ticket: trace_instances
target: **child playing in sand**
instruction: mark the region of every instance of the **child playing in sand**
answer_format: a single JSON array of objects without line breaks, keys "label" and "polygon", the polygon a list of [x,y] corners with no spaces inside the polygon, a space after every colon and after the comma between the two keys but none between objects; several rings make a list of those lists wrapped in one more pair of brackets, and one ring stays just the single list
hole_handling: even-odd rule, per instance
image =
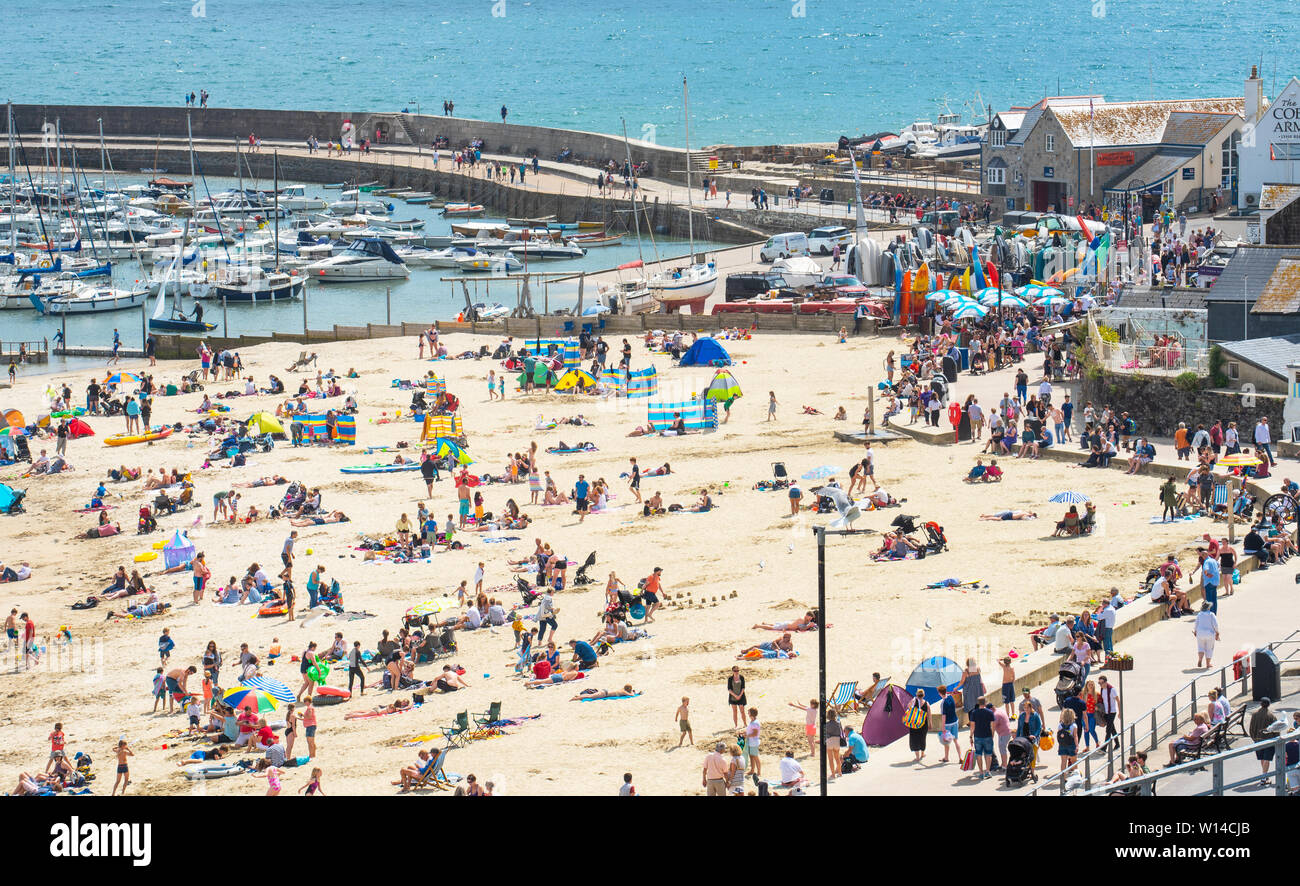
[{"label": "child playing in sand", "polygon": [[312,796],[314,795],[325,796],[321,787],[322,768],[316,767],[311,770],[311,780],[297,791],[305,796]]},{"label": "child playing in sand", "polygon": [[689,738],[691,746],[694,746],[693,738],[693,734],[689,720],[689,697],[683,697],[681,703],[675,714],[675,718],[679,726],[680,733],[678,748],[682,746],[683,741]]},{"label": "child playing in sand", "polygon": [[130,783],[127,759],[134,755],[125,739],[120,739],[115,752],[117,760],[116,778],[110,795],[116,795],[120,783],[124,796],[126,788]]}]

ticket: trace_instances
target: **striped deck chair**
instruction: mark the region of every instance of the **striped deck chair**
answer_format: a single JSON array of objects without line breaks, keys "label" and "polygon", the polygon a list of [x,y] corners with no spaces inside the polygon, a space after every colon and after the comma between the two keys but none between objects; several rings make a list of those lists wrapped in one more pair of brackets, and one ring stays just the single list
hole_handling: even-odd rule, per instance
[{"label": "striped deck chair", "polygon": [[448,753],[453,748],[449,745],[439,750],[434,758],[426,767],[422,775],[411,784],[412,789],[430,787],[440,790],[449,789],[452,785],[452,781],[444,771],[444,766]]},{"label": "striped deck chair", "polygon": [[857,686],[857,681],[841,682],[836,686],[827,702],[827,707],[835,711],[839,716],[843,717],[851,710],[856,710],[857,704],[856,692]]},{"label": "striped deck chair", "polygon": [[1211,510],[1211,515],[1214,520],[1226,519],[1229,499],[1229,485],[1226,483],[1215,483],[1213,490]]}]

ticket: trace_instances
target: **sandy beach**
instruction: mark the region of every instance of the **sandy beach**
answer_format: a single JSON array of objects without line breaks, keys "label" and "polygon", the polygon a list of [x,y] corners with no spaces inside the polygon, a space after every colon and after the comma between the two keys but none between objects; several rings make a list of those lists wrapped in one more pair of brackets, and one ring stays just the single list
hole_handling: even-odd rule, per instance
[{"label": "sandy beach", "polygon": [[[323,650],[338,632],[372,650],[384,628],[395,634],[408,606],[451,593],[484,562],[485,588],[514,582],[505,560],[526,557],[538,537],[577,564],[596,551],[595,584],[556,594],[560,640],[591,639],[601,627],[604,581],[612,570],[631,588],[659,565],[669,601],[647,627],[651,638],[617,645],[577,688],[617,689],[630,682],[640,697],[575,703],[573,684],[528,691],[516,676],[510,628],[460,632],[455,657],[417,666],[416,676],[430,680],[447,662],[463,665],[469,689],[435,697],[412,713],[345,722],[344,714],[411,695],[373,690],[344,704],[320,708],[317,758],[327,793],[391,794],[398,769],[443,742],[438,731],[462,711],[482,712],[499,700],[505,717],[541,716],[450,753],[446,771],[493,781],[499,794],[613,794],[630,771],[640,794],[699,794],[704,750],[733,730],[724,681],[741,648],[780,636],[751,626],[798,617],[817,600],[814,526],[832,515],[790,515],[786,493],[753,490],[779,460],[796,476],[825,464],[847,469],[863,450],[833,439],[834,429],[859,429],[868,387],[881,377],[885,352],[904,349],[896,338],[857,339],[842,345],[829,336],[768,336],[726,343],[744,394],[717,432],[671,438],[626,436],[646,419],[645,400],[613,403],[583,396],[508,391],[505,402],[488,402],[485,382],[495,360],[419,360],[415,337],[320,345],[319,368],[361,373],[342,385],[360,401],[356,447],[291,447],[286,441],[239,468],[200,468],[209,442],[179,433],[155,444],[108,448],[102,438],[123,431],[123,418],[88,417],[96,436],[69,442],[70,473],[21,480],[19,465],[0,468],[0,481],[28,490],[25,515],[0,518],[0,560],[31,562],[32,579],[2,587],[0,604],[30,613],[53,653],[60,624],[93,660],[88,670],[60,667],[53,656],[27,674],[4,666],[0,774],[9,790],[20,771],[43,770],[53,722],[62,721],[70,749],[95,757],[95,794],[107,794],[113,778],[112,749],[121,735],[134,747],[132,794],[262,793],[266,782],[248,777],[189,782],[174,765],[196,747],[168,736],[185,718],[149,713],[158,635],[167,626],[176,643],[171,665],[197,665],[209,639],[226,655],[223,683],[231,684],[240,642],[261,656],[277,637],[285,657],[263,672],[298,688],[298,666],[288,660],[314,639]],[[1186,551],[1196,536],[1185,524],[1153,525],[1159,479],[1006,458],[1001,485],[961,483],[977,453],[974,445],[936,447],[905,440],[875,447],[876,479],[904,505],[864,514],[855,526],[882,531],[900,512],[943,524],[951,550],[922,560],[872,563],[879,535],[834,539],[828,543],[828,684],[891,674],[900,683],[926,655],[975,656],[988,674],[1007,649],[1029,650],[1026,633],[1055,611],[1078,612],[1116,584],[1127,592],[1168,550]],[[527,484],[483,486],[487,510],[499,513],[510,496],[535,523],[505,542],[466,532],[464,550],[436,553],[430,563],[366,563],[357,534],[386,535],[404,511],[413,519],[425,489],[418,473],[346,475],[338,468],[393,458],[361,450],[419,439],[418,423],[373,421],[408,407],[411,394],[392,388],[392,379],[421,377],[432,368],[459,398],[475,474],[502,474],[506,456],[538,441],[540,466],[568,491],[579,473],[608,480],[616,495],[609,510],[580,522],[569,506],[529,506]],[[111,602],[82,612],[68,606],[108,585],[114,570],[178,529],[190,529],[217,586],[255,562],[277,566],[288,521],[211,525],[212,494],[272,473],[322,488],[326,510],[343,509],[353,522],[299,529],[297,585],[317,563],[342,584],[347,609],[377,616],[353,621],[328,616],[310,624],[255,616],[255,606],[192,605],[189,574],[148,579],[173,610],[145,620],[105,621]],[[799,658],[740,663],[763,726],[765,774],[788,747],[815,773],[803,736],[803,713],[786,705],[817,695],[816,634],[794,638]],[[100,540],[77,539],[97,518],[77,512],[112,466],[192,470],[199,509],[164,518],[159,533],[136,536],[136,510],[152,497],[139,483],[106,483],[122,535]],[[643,480],[642,491],[690,507],[707,488],[718,506],[710,512],[643,517],[622,477],[633,455],[644,469],[670,462],[672,474]],[[1099,530],[1088,538],[1050,538],[1063,507],[1046,503],[1054,491],[1084,487],[1098,505]],[[20,376],[0,402],[36,417],[46,385],[68,383],[80,403],[92,371]],[[633,338],[633,369],[655,363],[663,393],[700,391],[713,376],[710,368],[677,368]],[[259,385],[274,371],[294,391],[303,375],[283,372],[302,348],[268,343],[240,354]],[[193,422],[201,393],[154,398],[153,423]],[[440,521],[457,509],[454,486],[446,474],[427,504]],[[688,695],[696,747],[679,749],[674,710]],[[1005,507],[1039,511],[1037,522],[980,522],[977,516]],[[243,489],[242,510],[276,504],[285,487]],[[228,401],[236,417],[274,408],[280,397],[255,396]],[[451,333],[442,339],[451,353],[497,345],[496,339]],[[562,418],[582,413],[595,427],[534,430],[536,417]],[[159,382],[177,381],[199,364],[194,360],[161,363],[151,371]],[[568,455],[545,453],[560,440],[594,442],[599,451]],[[931,590],[924,585],[947,577],[980,581],[980,588]],[[287,769],[285,794],[304,785],[309,769]],[[777,421],[766,422],[769,389],[778,399]],[[346,667],[331,672],[329,685],[346,684]],[[143,359],[112,368],[141,372]],[[206,393],[243,388],[218,381]],[[507,609],[520,601],[514,592],[501,595]],[[830,418],[843,405],[848,420]]]}]

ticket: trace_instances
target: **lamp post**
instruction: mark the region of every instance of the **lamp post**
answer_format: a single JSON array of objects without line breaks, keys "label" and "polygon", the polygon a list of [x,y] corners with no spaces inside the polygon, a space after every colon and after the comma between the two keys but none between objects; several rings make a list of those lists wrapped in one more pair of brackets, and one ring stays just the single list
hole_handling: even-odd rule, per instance
[{"label": "lamp post", "polygon": [[826,622],[825,553],[825,539],[827,535],[850,535],[863,534],[866,530],[841,529],[836,530],[817,525],[813,529],[817,544],[818,596],[817,612],[818,648],[818,700],[819,722],[819,771],[820,775],[819,796],[827,797],[826,711]]},{"label": "lamp post", "polygon": [[[417,126],[417,134],[415,138],[417,146],[417,156],[422,158],[422,140],[419,136],[420,132]],[[418,99],[413,99],[408,103],[413,103],[416,108],[416,113],[417,119],[420,115],[420,104]]]}]

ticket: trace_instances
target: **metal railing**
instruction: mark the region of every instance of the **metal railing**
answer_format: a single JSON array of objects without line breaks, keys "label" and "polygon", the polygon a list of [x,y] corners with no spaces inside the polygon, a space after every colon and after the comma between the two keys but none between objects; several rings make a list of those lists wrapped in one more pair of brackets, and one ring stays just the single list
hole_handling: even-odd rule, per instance
[{"label": "metal railing", "polygon": [[[1029,796],[1037,796],[1053,790],[1061,794],[1066,793],[1066,784],[1075,774],[1082,777],[1084,790],[1090,789],[1097,772],[1104,768],[1106,781],[1113,778],[1126,757],[1139,749],[1148,751],[1158,749],[1161,740],[1177,733],[1180,725],[1186,725],[1198,710],[1202,686],[1206,693],[1212,687],[1228,694],[1229,699],[1239,698],[1250,691],[1252,668],[1247,660],[1224,665],[1212,673],[1199,675],[1156,704],[1147,712],[1129,720],[1117,734],[1078,758],[1076,763],[1059,772],[1045,778],[1042,783],[1025,792]],[[1300,655],[1300,629],[1280,640],[1269,643],[1265,648],[1276,651],[1285,646],[1297,647],[1281,661],[1290,661]],[[1238,668],[1241,675],[1228,680],[1228,672]],[[1187,701],[1178,701],[1185,696]]]},{"label": "metal railing", "polygon": [[1139,796],[1154,796],[1155,784],[1161,780],[1210,768],[1212,780],[1210,789],[1196,792],[1192,796],[1223,796],[1226,791],[1261,782],[1261,773],[1255,773],[1246,778],[1224,784],[1224,762],[1253,754],[1258,750],[1273,747],[1275,759],[1282,761],[1275,771],[1274,793],[1279,797],[1287,794],[1287,777],[1289,773],[1300,772],[1300,764],[1286,765],[1285,747],[1288,741],[1300,739],[1300,728],[1272,738],[1243,747],[1196,759],[1141,776],[1083,791],[1075,796],[1104,796],[1119,792],[1132,793]]}]

